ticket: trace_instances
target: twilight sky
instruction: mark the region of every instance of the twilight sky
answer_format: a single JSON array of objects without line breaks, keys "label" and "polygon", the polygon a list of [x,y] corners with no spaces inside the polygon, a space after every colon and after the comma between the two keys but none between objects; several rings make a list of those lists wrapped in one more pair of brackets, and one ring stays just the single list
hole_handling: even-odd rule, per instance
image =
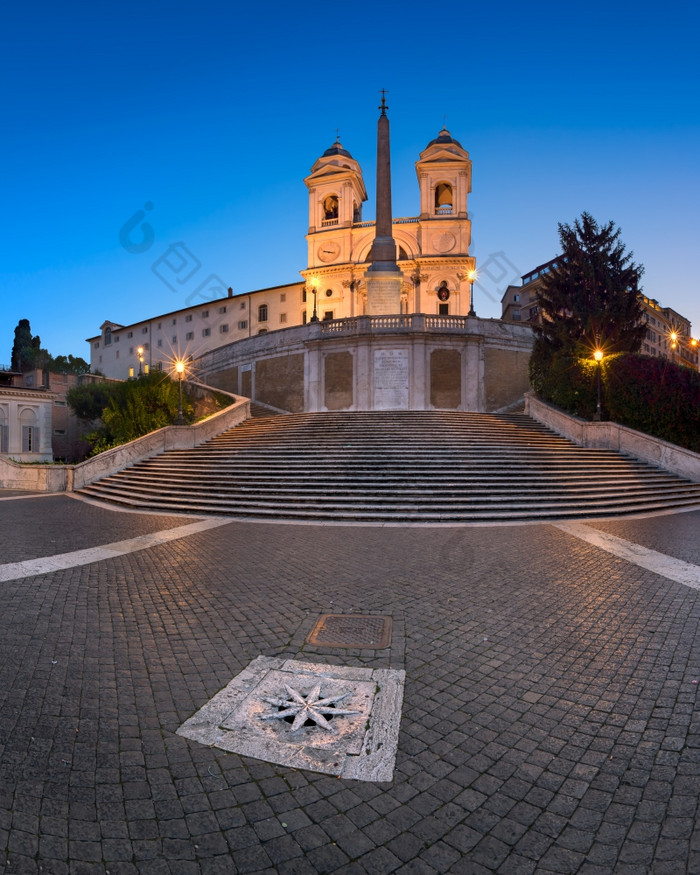
[{"label": "twilight sky", "polygon": [[[444,124],[471,154],[474,186],[469,202],[477,267],[490,266],[474,292],[477,315],[497,318],[505,285],[558,253],[557,222],[570,223],[586,209],[601,223],[611,219],[622,228],[622,240],[644,266],[643,292],[691,319],[695,336],[700,335],[700,300],[697,265],[700,231],[699,8],[696,3],[598,0],[582,4],[502,2],[495,4],[391,2],[244,4],[206,0],[196,3],[41,3],[5,4],[0,16],[3,134],[0,140],[3,216],[0,237],[0,363],[9,364],[15,324],[26,317],[51,353],[90,357],[86,341],[106,318],[124,324],[187,306],[186,293],[172,291],[151,268],[171,244],[182,242],[201,264],[201,279],[214,275],[237,293],[298,280],[306,261],[307,193],[302,179],[336,135],[362,166],[369,196],[362,218],[373,219],[378,90],[386,87],[391,125],[394,216],[413,216],[419,212],[414,161]],[[126,251],[119,232],[139,210],[152,230],[152,244],[142,251]]]}]

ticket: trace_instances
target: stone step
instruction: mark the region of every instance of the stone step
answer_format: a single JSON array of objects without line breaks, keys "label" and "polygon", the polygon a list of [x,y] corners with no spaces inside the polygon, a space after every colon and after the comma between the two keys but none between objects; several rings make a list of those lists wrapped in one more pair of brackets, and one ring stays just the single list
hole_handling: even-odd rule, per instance
[{"label": "stone step", "polygon": [[580,448],[519,413],[500,417],[476,414],[402,413],[283,415],[249,420],[196,449],[175,451],[151,458],[80,490],[84,495],[130,507],[169,512],[220,514],[249,518],[373,522],[459,522],[580,518],[649,511],[700,504],[700,486],[608,450]]}]

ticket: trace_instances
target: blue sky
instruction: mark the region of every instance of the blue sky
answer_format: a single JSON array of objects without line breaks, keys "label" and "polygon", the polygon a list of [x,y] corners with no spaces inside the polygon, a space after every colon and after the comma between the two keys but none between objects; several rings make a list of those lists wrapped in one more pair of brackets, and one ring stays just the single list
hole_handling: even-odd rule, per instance
[{"label": "blue sky", "polygon": [[[557,222],[571,223],[585,209],[601,222],[612,219],[621,227],[623,241],[645,267],[644,292],[692,319],[695,336],[700,335],[700,298],[696,265],[700,230],[700,123],[697,106],[700,65],[696,46],[700,13],[693,3],[650,4],[633,2],[456,4],[390,3],[319,4],[267,2],[238,9],[231,2],[80,4],[8,3],[0,14],[3,136],[0,145],[3,170],[3,215],[0,239],[0,363],[9,363],[14,327],[24,317],[52,354],[90,355],[86,341],[106,318],[124,324],[186,306],[184,293],[170,290],[150,268],[171,243],[182,242],[201,263],[201,276],[215,274],[238,293],[297,280],[306,258],[307,194],[302,178],[337,135],[362,166],[370,197],[362,218],[373,218],[378,89],[387,88],[392,141],[393,207],[395,216],[417,215],[419,197],[413,162],[445,123],[473,160],[473,255],[497,268],[475,291],[477,314],[498,317],[503,284],[558,254]],[[147,203],[154,244],[143,253],[128,252],[119,242],[119,229]]]}]

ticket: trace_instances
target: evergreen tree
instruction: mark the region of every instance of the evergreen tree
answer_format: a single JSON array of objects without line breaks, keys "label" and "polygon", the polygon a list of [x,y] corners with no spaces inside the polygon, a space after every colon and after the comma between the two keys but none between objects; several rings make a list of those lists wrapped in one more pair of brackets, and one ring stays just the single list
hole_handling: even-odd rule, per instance
[{"label": "evergreen tree", "polygon": [[540,330],[539,353],[561,351],[568,354],[589,356],[596,347],[602,348],[605,353],[638,351],[646,331],[639,295],[643,267],[634,263],[620,240],[620,229],[611,221],[600,227],[590,214],[584,212],[572,227],[564,223],[558,225],[562,254],[556,264],[544,278],[538,300],[544,318]]},{"label": "evergreen tree", "polygon": [[32,348],[32,337],[29,319],[20,319],[14,331],[14,339],[11,356],[11,369],[15,371],[22,371],[28,369],[22,366],[27,360]]},{"label": "evergreen tree", "polygon": [[16,371],[25,372],[37,368],[45,370],[49,367],[52,358],[49,352],[41,347],[41,340],[39,336],[32,336],[29,319],[21,319],[16,327],[11,357],[11,368]]}]

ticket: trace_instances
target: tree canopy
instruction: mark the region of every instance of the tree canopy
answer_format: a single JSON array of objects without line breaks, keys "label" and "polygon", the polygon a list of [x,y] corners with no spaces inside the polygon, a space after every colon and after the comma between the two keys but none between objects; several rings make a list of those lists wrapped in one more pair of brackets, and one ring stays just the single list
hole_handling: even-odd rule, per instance
[{"label": "tree canopy", "polygon": [[35,369],[47,369],[55,373],[84,374],[90,372],[90,364],[83,358],[71,355],[61,355],[54,357],[45,349],[41,347],[41,337],[32,335],[29,319],[20,319],[14,333],[14,340],[11,355],[11,369],[22,373]]},{"label": "tree canopy", "polygon": [[605,353],[638,351],[646,331],[639,294],[643,267],[634,263],[620,239],[620,231],[612,221],[601,226],[586,211],[572,225],[558,224],[562,254],[550,271],[544,276],[538,297],[543,319],[539,337],[552,353],[560,350],[571,354],[588,355],[599,346]]}]

